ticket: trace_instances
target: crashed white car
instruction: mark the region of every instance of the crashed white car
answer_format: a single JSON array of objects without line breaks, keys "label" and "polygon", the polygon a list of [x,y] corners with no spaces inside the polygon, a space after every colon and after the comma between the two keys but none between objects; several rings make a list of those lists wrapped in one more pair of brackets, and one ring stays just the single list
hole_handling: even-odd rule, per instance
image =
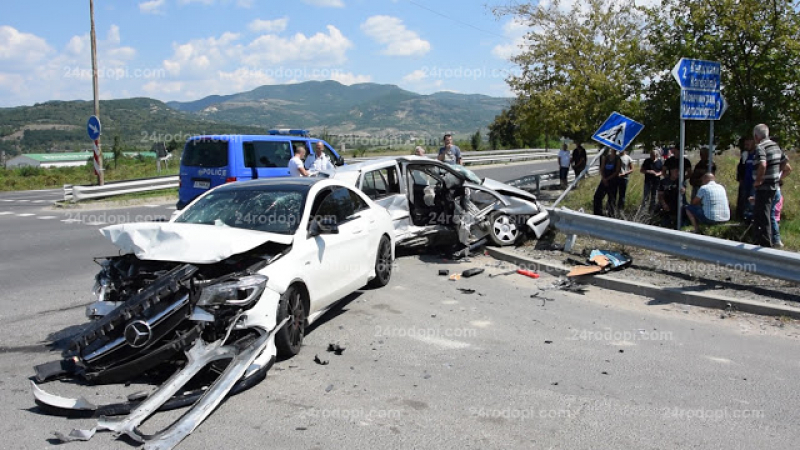
[{"label": "crashed white car", "polygon": [[[152,371],[172,373],[169,379],[144,400],[111,405],[94,405],[83,399],[70,399],[49,394],[33,383],[34,395],[39,406],[47,412],[99,416],[129,414],[123,419],[100,418],[97,428],[124,434],[146,444],[144,448],[172,448],[189,433],[228,395],[242,390],[261,380],[279,353],[290,357],[300,351],[306,327],[342,298],[365,285],[384,286],[390,281],[394,256],[393,226],[390,215],[362,193],[336,180],[285,178],[225,184],[202,195],[167,223],[139,223],[110,226],[100,231],[121,250],[121,255],[101,259],[95,289],[97,300],[86,311],[94,320],[75,337],[61,360],[35,367],[38,382],[67,377],[98,383],[121,382]],[[172,427],[147,438],[136,429],[153,411],[195,404]],[[220,374],[207,390],[189,384],[204,370]]]},{"label": "crashed white car", "polygon": [[482,179],[463,166],[449,164],[423,157],[404,156],[379,159],[362,163],[348,165],[327,173],[331,177],[348,183],[361,190],[377,203],[390,211],[394,224],[397,246],[416,246],[429,245],[434,239],[439,240],[445,235],[455,233],[461,245],[470,245],[485,239],[497,246],[513,245],[529,230],[539,239],[549,227],[549,216],[533,194],[488,178]]}]

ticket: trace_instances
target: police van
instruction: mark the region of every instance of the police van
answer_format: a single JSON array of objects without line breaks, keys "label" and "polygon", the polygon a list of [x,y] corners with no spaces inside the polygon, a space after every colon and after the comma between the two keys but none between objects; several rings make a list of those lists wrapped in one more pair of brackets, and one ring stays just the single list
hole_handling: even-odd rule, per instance
[{"label": "police van", "polygon": [[307,130],[282,129],[269,131],[270,135],[211,135],[193,136],[187,140],[182,154],[179,175],[179,196],[177,208],[182,209],[199,195],[214,187],[230,182],[266,178],[289,176],[288,164],[294,153],[294,148],[301,145],[305,147],[307,156],[312,153],[316,143],[320,141],[324,143],[324,151],[335,166],[344,165],[344,159],[326,142],[316,138],[311,138]]}]

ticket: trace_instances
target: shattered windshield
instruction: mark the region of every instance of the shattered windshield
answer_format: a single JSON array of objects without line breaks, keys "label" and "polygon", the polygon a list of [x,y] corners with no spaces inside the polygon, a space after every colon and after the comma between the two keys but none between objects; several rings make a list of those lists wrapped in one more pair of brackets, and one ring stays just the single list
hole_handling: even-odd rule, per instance
[{"label": "shattered windshield", "polygon": [[228,189],[210,193],[189,207],[177,218],[175,222],[223,226],[227,226],[252,230],[284,234],[294,234],[300,221],[305,201],[305,192],[294,190],[260,190]]},{"label": "shattered windshield", "polygon": [[482,185],[482,179],[475,174],[475,173],[468,169],[462,166],[458,165],[452,165],[451,168],[462,174],[467,180],[475,184]]}]

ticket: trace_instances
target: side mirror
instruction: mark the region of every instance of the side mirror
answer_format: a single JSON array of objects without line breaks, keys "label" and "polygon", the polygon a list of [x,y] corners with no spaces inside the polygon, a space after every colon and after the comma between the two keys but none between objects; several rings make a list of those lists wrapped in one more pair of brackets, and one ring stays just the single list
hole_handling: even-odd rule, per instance
[{"label": "side mirror", "polygon": [[313,237],[325,234],[337,234],[339,233],[337,221],[335,217],[326,216],[318,218],[313,218],[309,226],[308,237]]},{"label": "side mirror", "polygon": [[339,155],[334,162],[334,165],[337,166],[342,166],[346,163],[345,162],[344,158],[340,155]]}]

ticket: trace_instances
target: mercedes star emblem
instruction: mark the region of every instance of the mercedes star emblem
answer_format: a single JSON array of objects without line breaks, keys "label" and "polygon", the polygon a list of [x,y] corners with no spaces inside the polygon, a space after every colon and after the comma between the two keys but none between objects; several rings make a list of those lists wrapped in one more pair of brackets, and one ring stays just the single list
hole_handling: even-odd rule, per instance
[{"label": "mercedes star emblem", "polygon": [[129,324],[125,329],[125,338],[129,345],[134,348],[140,348],[146,345],[151,341],[152,333],[150,326],[145,321],[138,320]]}]

